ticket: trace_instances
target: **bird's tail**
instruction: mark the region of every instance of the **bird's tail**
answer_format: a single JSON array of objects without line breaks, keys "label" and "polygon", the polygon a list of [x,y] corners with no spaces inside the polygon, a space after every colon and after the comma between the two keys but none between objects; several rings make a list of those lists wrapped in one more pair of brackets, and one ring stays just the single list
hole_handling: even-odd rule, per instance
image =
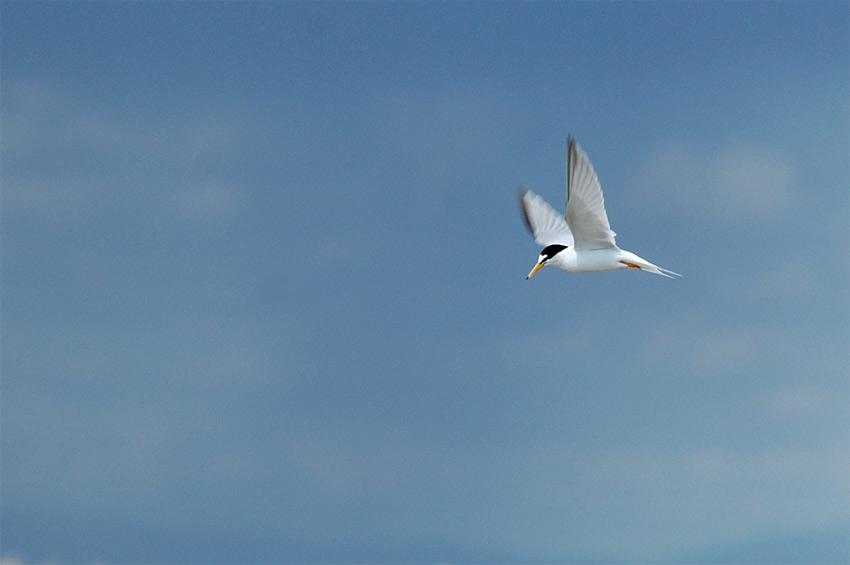
[{"label": "bird's tail", "polygon": [[652,265],[656,269],[653,271],[649,271],[666,277],[671,278],[681,277],[682,275],[673,271]]},{"label": "bird's tail", "polygon": [[673,271],[659,267],[633,254],[629,254],[632,256],[626,261],[621,261],[629,267],[635,268],[652,273],[671,278],[681,277],[682,275]]}]

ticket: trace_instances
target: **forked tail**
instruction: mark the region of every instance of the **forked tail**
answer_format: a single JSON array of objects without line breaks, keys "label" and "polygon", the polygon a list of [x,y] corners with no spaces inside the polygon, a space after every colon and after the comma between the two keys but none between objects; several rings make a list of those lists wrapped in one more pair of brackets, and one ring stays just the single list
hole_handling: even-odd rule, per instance
[{"label": "forked tail", "polygon": [[681,277],[682,275],[673,271],[652,265],[653,269],[645,269],[650,272],[661,275],[666,277],[671,278]]},{"label": "forked tail", "polygon": [[621,260],[620,262],[630,268],[633,268],[671,278],[681,277],[682,275],[673,271],[659,267],[641,258],[635,256],[627,260]]}]

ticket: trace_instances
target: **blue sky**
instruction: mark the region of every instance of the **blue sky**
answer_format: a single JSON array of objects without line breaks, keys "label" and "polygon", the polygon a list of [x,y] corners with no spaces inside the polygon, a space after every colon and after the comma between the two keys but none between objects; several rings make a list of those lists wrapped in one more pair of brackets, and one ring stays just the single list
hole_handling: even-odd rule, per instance
[{"label": "blue sky", "polygon": [[[3,3],[0,7],[2,218],[2,494],[0,557],[7,561],[200,563],[367,562],[842,562],[850,558],[850,365],[850,165],[850,46],[847,3]],[[599,173],[619,245],[684,276],[676,281],[633,271],[574,275],[548,268],[526,282],[539,251],[520,219],[515,190],[523,184],[559,208],[564,202],[564,154],[567,135],[575,135]]]}]

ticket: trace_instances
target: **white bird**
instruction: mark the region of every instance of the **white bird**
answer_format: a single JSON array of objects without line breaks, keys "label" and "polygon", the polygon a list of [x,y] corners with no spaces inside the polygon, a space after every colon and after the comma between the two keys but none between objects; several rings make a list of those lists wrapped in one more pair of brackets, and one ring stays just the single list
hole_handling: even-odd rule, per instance
[{"label": "white bird", "polygon": [[611,231],[604,205],[604,200],[599,180],[587,156],[570,136],[567,146],[566,212],[563,217],[539,196],[528,190],[520,189],[520,202],[524,218],[536,242],[544,247],[535,266],[528,274],[527,280],[544,266],[551,265],[572,273],[603,271],[631,268],[642,270],[672,278],[680,274],[659,267],[632,253],[618,248],[615,242],[615,232]]}]

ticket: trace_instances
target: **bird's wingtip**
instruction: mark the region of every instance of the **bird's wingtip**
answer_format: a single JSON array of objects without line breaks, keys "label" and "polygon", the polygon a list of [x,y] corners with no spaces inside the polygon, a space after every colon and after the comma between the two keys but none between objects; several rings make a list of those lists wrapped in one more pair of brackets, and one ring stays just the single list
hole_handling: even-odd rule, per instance
[{"label": "bird's wingtip", "polygon": [[519,206],[522,218],[527,227],[532,234],[534,233],[529,214],[525,200],[526,195],[530,192],[522,186],[518,190],[518,198]]}]

